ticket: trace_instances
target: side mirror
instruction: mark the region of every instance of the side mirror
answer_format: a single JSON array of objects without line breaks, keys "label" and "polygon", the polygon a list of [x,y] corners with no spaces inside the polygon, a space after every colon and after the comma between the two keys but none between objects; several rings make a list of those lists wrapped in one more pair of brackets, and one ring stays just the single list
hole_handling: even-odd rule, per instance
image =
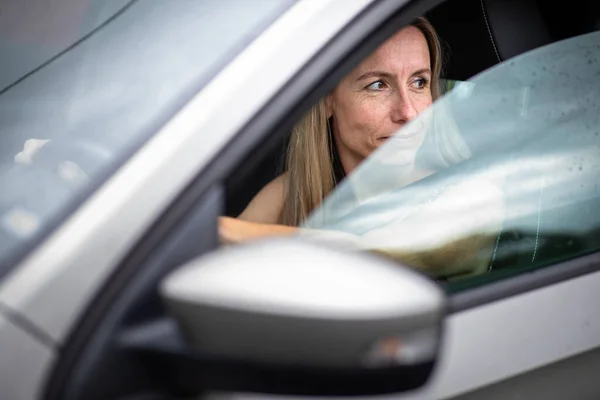
[{"label": "side mirror", "polygon": [[180,376],[188,374],[193,381],[203,374],[203,389],[207,389],[305,395],[358,395],[390,393],[414,389],[423,385],[431,374],[439,348],[445,299],[442,289],[427,277],[390,261],[367,253],[345,253],[299,240],[279,239],[226,248],[193,261],[177,270],[162,282],[161,293],[169,312],[175,319],[184,339],[186,365],[198,367],[196,378],[185,371],[179,371]]}]

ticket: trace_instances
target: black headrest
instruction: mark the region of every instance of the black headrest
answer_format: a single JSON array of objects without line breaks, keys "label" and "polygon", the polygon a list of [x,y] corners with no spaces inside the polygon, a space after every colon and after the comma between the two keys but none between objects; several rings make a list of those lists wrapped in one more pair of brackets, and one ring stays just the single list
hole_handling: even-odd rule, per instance
[{"label": "black headrest", "polygon": [[452,79],[465,80],[502,61],[532,49],[553,42],[552,38],[539,8],[535,0],[450,0],[428,13],[428,17],[438,32],[445,46],[447,62],[445,62],[444,77]]},{"label": "black headrest", "polygon": [[482,12],[489,25],[491,38],[496,47],[501,60],[505,60],[525,52],[552,42],[551,36],[536,1],[532,0],[483,0]]}]

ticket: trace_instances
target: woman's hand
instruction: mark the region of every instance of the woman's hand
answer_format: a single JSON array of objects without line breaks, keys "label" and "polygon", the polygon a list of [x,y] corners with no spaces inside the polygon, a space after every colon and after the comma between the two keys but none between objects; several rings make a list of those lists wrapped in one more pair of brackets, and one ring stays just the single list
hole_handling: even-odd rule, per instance
[{"label": "woman's hand", "polygon": [[245,242],[251,240],[274,236],[290,236],[296,234],[298,230],[297,228],[283,225],[273,224],[267,224],[247,221],[230,217],[219,217],[218,226],[219,239],[222,244],[232,244]]}]

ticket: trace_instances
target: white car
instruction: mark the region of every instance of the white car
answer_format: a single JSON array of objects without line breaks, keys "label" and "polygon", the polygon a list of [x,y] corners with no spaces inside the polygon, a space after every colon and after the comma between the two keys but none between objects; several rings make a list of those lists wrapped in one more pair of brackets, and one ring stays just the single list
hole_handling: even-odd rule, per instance
[{"label": "white car", "polygon": [[[596,399],[600,397],[600,252],[600,31],[600,8],[594,0],[563,2],[484,0],[52,0],[0,1],[0,352],[0,399],[5,400],[167,399],[206,396],[240,400],[279,398],[390,396],[399,399]],[[220,247],[217,232],[218,216],[237,215],[260,188],[278,173],[284,145],[293,124],[346,73],[398,29],[423,13],[429,18],[449,50],[443,76],[447,91],[424,115],[435,129],[456,129],[468,146],[469,159],[451,163],[438,153],[440,172],[399,191],[389,188],[368,201],[348,207],[348,189],[374,178],[386,181],[376,161],[393,153],[392,139],[354,172],[306,222],[305,227],[361,235],[383,225],[440,185],[471,177],[492,182],[504,197],[504,218],[488,268],[469,275],[430,276],[390,259],[299,237]],[[487,212],[483,186],[478,186],[410,229],[390,232],[385,245],[410,250],[416,246],[437,247],[479,234],[477,222]]]}]

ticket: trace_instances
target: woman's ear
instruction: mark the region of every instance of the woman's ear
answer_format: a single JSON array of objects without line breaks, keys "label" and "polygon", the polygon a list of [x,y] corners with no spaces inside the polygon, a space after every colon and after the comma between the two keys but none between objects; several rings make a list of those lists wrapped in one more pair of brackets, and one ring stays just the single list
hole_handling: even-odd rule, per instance
[{"label": "woman's ear", "polygon": [[328,119],[332,117],[333,113],[333,101],[332,94],[330,94],[325,97],[325,107],[327,118]]}]

